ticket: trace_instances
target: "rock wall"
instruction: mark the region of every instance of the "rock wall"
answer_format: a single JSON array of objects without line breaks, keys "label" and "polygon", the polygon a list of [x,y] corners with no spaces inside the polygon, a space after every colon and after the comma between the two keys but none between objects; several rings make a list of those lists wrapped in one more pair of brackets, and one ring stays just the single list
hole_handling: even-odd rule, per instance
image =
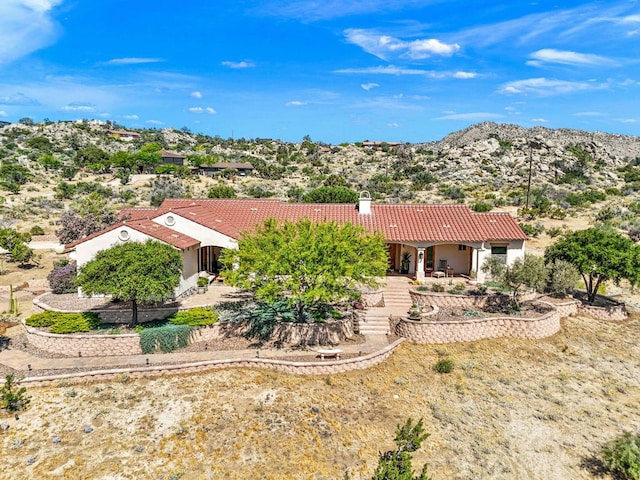
[{"label": "rock wall", "polygon": [[113,380],[122,378],[122,375],[126,375],[130,378],[157,376],[180,373],[185,374],[197,373],[222,368],[261,368],[294,374],[307,375],[327,375],[343,373],[350,371],[368,369],[385,361],[405,339],[398,339],[393,343],[377,351],[370,354],[349,359],[314,362],[297,362],[267,359],[236,359],[204,361],[187,364],[156,366],[84,372],[80,375],[76,374],[67,374],[25,378],[21,382],[30,386],[44,386],[53,381],[66,380],[73,382],[83,382]]},{"label": "rock wall", "polygon": [[489,338],[511,337],[520,338],[542,338],[550,336],[560,331],[560,313],[556,310],[535,318],[498,317],[492,318],[475,318],[456,321],[421,322],[402,318],[394,319],[392,327],[396,334],[413,342],[421,344],[441,344],[459,342],[466,342]]},{"label": "rock wall", "polygon": [[44,332],[28,326],[23,322],[28,341],[32,345],[47,352],[69,356],[84,356],[88,357],[105,356],[120,356],[141,354],[139,334],[99,335],[55,334]]}]

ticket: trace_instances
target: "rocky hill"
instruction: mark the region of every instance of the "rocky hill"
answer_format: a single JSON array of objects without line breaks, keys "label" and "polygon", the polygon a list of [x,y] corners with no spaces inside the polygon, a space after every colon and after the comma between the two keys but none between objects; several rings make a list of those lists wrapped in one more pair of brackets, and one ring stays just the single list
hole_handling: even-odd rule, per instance
[{"label": "rocky hill", "polygon": [[[127,184],[152,152],[162,148],[186,156],[185,168],[160,170],[164,182],[179,184],[178,195],[207,195],[212,185],[229,185],[237,196],[279,198],[290,201],[300,201],[304,193],[319,186],[343,186],[356,191],[369,190],[378,202],[450,202],[483,203],[482,208],[525,205],[527,196],[535,203],[565,211],[596,202],[616,201],[622,208],[634,207],[640,187],[640,137],[564,129],[530,128],[485,122],[451,134],[439,141],[420,144],[388,144],[380,141],[331,146],[306,138],[298,144],[269,139],[224,139],[173,129],[135,129],[135,139],[124,139],[113,132],[124,128],[109,122],[81,121],[13,124],[0,128],[0,188],[19,195],[6,197],[13,209],[2,208],[0,214],[6,220],[27,197],[32,199],[40,194],[62,200],[73,200],[74,196],[63,191],[70,184],[93,182],[110,187],[111,202],[132,205],[149,204],[154,183],[150,182],[132,188]],[[232,169],[218,173],[213,179],[194,175],[198,166],[219,162],[248,162],[254,166],[253,175],[242,176]]]}]

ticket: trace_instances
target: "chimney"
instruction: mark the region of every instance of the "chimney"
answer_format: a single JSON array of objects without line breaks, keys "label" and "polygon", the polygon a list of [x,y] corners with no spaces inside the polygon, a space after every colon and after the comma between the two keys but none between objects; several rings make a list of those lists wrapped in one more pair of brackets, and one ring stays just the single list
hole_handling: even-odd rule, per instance
[{"label": "chimney", "polygon": [[361,191],[359,195],[358,211],[360,215],[371,215],[371,201],[372,201],[370,193],[367,191]]}]

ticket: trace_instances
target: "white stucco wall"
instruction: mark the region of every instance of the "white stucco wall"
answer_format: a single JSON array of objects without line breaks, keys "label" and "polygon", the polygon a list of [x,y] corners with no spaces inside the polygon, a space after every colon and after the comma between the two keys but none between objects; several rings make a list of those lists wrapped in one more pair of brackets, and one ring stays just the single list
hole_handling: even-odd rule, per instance
[{"label": "white stucco wall", "polygon": [[[170,228],[200,241],[202,246],[216,246],[224,248],[232,248],[237,249],[238,247],[236,240],[228,236],[215,231],[183,217],[174,212],[169,212],[165,214],[153,219],[153,221],[166,227]],[[167,222],[167,217],[172,217],[174,221]]]},{"label": "white stucco wall", "polygon": [[[75,257],[79,269],[95,257],[98,252],[112,247],[119,244],[126,243],[120,238],[125,231],[129,236],[127,242],[144,242],[149,239],[155,240],[154,238],[124,225],[82,243],[75,247]],[[192,247],[182,252],[183,270],[179,285],[175,291],[175,297],[181,295],[184,291],[197,285],[197,279],[198,273],[197,269],[198,247]],[[82,296],[80,288],[78,294]]]}]

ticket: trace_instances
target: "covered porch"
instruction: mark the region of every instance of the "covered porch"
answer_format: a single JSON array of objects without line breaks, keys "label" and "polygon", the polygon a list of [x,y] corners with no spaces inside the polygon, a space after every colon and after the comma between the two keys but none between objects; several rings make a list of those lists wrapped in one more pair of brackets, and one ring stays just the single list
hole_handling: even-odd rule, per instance
[{"label": "covered porch", "polygon": [[480,258],[480,253],[484,251],[482,244],[465,243],[457,244],[450,243],[432,244],[411,244],[389,243],[388,247],[389,257],[389,273],[395,273],[409,275],[420,281],[432,278],[449,278],[457,276],[468,278],[483,274],[479,272]]}]

